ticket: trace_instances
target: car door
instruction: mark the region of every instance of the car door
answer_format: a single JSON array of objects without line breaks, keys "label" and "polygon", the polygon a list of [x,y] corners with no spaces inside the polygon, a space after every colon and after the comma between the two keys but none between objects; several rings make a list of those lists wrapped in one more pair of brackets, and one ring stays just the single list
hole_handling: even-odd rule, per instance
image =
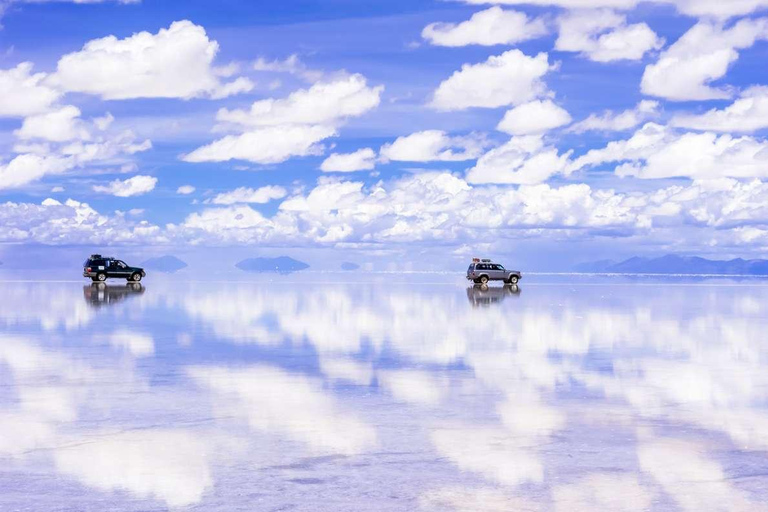
[{"label": "car door", "polygon": [[128,266],[123,262],[119,260],[113,260],[112,265],[112,269],[110,273],[115,277],[128,277],[129,271]]},{"label": "car door", "polygon": [[489,266],[491,270],[489,272],[490,278],[494,280],[499,280],[504,278],[503,273],[503,267],[497,264],[493,264]]}]

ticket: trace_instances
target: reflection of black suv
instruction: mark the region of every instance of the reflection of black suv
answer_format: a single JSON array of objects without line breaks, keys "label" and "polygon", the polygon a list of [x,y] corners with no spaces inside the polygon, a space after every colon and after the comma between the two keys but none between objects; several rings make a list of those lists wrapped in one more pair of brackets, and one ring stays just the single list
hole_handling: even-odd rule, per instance
[{"label": "reflection of black suv", "polygon": [[104,281],[108,278],[124,278],[130,281],[139,282],[146,274],[143,268],[131,267],[122,261],[111,257],[103,257],[100,255],[96,254],[91,256],[85,261],[84,266],[83,276],[91,278],[94,281]]}]

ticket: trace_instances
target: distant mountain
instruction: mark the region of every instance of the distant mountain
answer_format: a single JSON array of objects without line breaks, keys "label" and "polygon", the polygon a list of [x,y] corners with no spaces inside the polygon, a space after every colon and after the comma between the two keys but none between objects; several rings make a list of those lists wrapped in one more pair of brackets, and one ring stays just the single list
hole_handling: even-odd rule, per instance
[{"label": "distant mountain", "polygon": [[351,271],[358,270],[361,266],[357,264],[352,262],[342,262],[340,266],[342,270],[347,271]]},{"label": "distant mountain", "polygon": [[576,265],[573,269],[575,272],[590,273],[600,273],[605,271],[605,269],[617,263],[615,260],[598,260],[600,261],[589,262]]},{"label": "distant mountain", "polygon": [[574,269],[579,272],[610,273],[661,274],[680,274],[684,275],[703,274],[734,275],[753,275],[768,276],[768,260],[745,260],[741,258],[727,261],[717,260],[710,260],[699,257],[687,257],[672,255],[657,258],[634,257],[618,263],[608,260],[594,262],[577,265]]},{"label": "distant mountain", "polygon": [[305,263],[286,256],[281,256],[274,258],[265,258],[261,257],[245,259],[236,264],[236,267],[243,271],[264,273],[268,272],[287,273],[295,272],[309,268],[309,265]]},{"label": "distant mountain", "polygon": [[146,269],[153,270],[164,273],[174,273],[188,266],[187,263],[176,257],[171,255],[167,255],[159,257],[151,258],[143,262],[141,266]]}]

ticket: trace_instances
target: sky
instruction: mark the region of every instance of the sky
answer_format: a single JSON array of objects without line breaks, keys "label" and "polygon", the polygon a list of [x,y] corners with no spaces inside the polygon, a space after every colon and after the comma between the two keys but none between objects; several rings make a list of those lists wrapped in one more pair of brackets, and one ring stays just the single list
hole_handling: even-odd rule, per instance
[{"label": "sky", "polygon": [[768,256],[768,0],[461,0],[376,2],[367,0],[287,1],[86,1],[0,0],[0,253],[61,247],[106,248],[163,253],[215,250],[254,254],[329,255],[359,261],[451,261],[489,255],[533,264],[575,262],[636,255],[693,254],[716,258]]}]

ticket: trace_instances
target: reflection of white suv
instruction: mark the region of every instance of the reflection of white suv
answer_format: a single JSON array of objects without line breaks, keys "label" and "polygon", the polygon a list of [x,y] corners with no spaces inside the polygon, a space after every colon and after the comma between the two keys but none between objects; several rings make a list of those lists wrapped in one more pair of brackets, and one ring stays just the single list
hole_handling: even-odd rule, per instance
[{"label": "reflection of white suv", "polygon": [[488,259],[482,259],[474,258],[467,271],[467,279],[485,285],[488,281],[499,280],[509,284],[516,284],[520,280],[522,276],[520,272],[507,270],[500,264],[494,263]]}]

